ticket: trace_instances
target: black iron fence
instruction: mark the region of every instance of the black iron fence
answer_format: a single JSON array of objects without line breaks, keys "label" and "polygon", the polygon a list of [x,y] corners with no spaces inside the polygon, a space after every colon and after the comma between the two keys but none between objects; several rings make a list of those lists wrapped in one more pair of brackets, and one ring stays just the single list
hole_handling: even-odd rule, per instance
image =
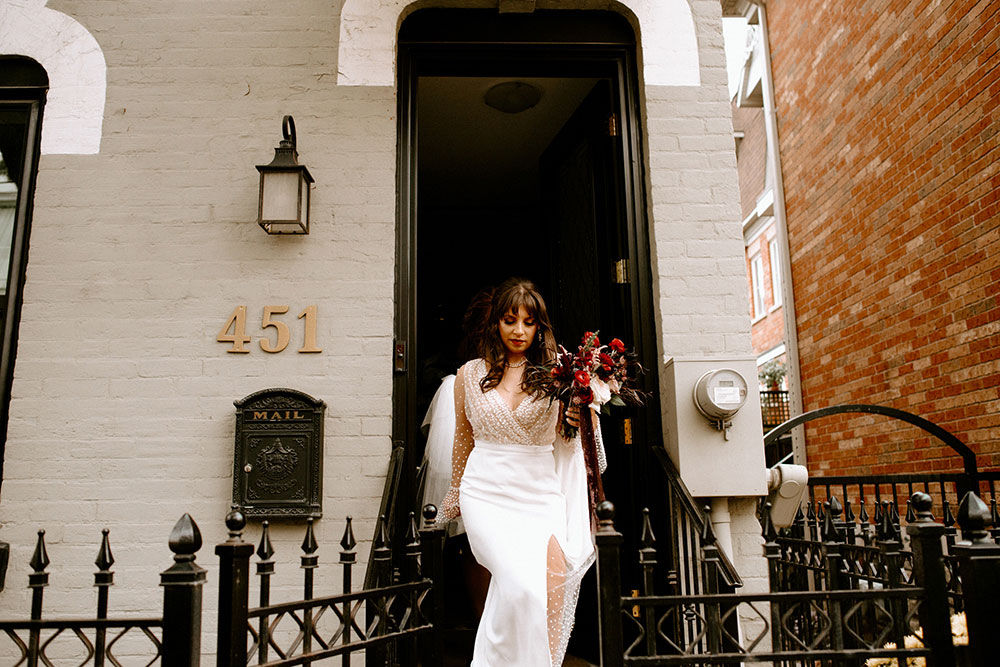
[{"label": "black iron fence", "polygon": [[[43,612],[45,590],[49,583],[49,560],[44,539],[45,531],[40,529],[31,563],[32,572],[28,578],[33,600],[29,620],[0,621],[0,629],[11,641],[16,651],[14,666],[54,665],[50,651],[68,652],[66,637],[72,636],[77,640],[74,665],[122,665],[116,652],[121,643],[132,642],[128,650],[133,658],[138,654],[148,665],[157,664],[185,667],[197,665],[200,658],[202,587],[205,581],[205,570],[196,564],[196,554],[203,544],[200,531],[190,516],[185,514],[176,524],[169,538],[169,546],[174,555],[174,563],[159,575],[163,592],[163,614],[157,617],[109,617],[109,590],[114,583],[113,562],[108,530],[104,530],[96,561],[97,571],[94,575],[94,585],[98,590],[96,614],[90,618],[46,617]],[[136,649],[134,637],[143,645]]]},{"label": "black iron fence", "polygon": [[[765,541],[764,554],[768,562],[770,591],[765,593],[720,593],[715,587],[720,551],[708,527],[696,564],[703,570],[707,591],[694,595],[662,595],[652,586],[657,550],[650,540],[640,549],[639,562],[647,574],[640,597],[620,595],[620,535],[614,528],[611,504],[599,507],[598,554],[602,636],[602,666],[733,664],[764,661],[787,666],[863,665],[868,658],[924,658],[928,665],[988,665],[993,644],[990,632],[1000,616],[1000,548],[985,528],[991,523],[990,508],[972,493],[967,496],[957,519],[965,542],[954,545],[951,565],[942,550],[946,526],[933,520],[930,495],[917,492],[911,500],[914,517],[905,527],[910,549],[905,551],[888,502],[883,508],[874,546],[857,549],[848,540],[849,531],[832,499],[824,511],[817,538],[780,536],[764,515]],[[967,645],[954,647],[952,633],[952,609],[948,596],[958,596],[968,628]]]},{"label": "black iron fence", "polygon": [[[249,608],[249,568],[253,546],[241,540],[244,522],[239,514],[229,516],[230,539],[215,549],[220,558],[220,588],[218,665],[302,666],[340,655],[343,666],[351,665],[351,654],[364,650],[370,665],[415,664],[419,655],[426,666],[442,653],[434,622],[441,609],[440,589],[431,582],[440,580],[444,531],[434,525],[436,509],[429,505],[424,514],[425,528],[420,531],[411,513],[401,574],[394,575],[385,518],[380,518],[372,553],[373,586],[352,592],[352,569],[356,559],[354,535],[349,517],[341,541],[340,564],[344,578],[340,595],[314,596],[313,574],[318,565],[317,548],[310,519],[302,545],[303,597],[297,601],[274,604],[270,600],[270,578],[274,572],[273,552],[265,525],[257,552],[256,572],[260,580],[258,607]],[[276,632],[283,623],[291,632]]]},{"label": "black iron fence", "polygon": [[[220,564],[216,664],[220,667],[251,665],[274,667],[317,664],[339,656],[341,665],[350,666],[353,655],[364,653],[368,665],[440,665],[441,645],[435,622],[442,609],[441,570],[441,553],[445,532],[434,524],[437,509],[429,505],[424,512],[424,527],[420,530],[411,513],[401,570],[394,569],[385,518],[380,518],[372,553],[373,586],[351,591],[356,545],[350,517],[346,521],[338,563],[342,570],[341,594],[315,596],[314,573],[319,564],[312,520],[308,520],[302,546],[303,596],[296,601],[272,602],[270,580],[276,569],[266,521],[257,550],[258,606],[250,607],[250,563],[255,547],[241,539],[246,522],[242,514],[233,510],[226,520],[230,538],[215,548]],[[175,562],[161,574],[163,614],[157,617],[114,617],[108,615],[109,587],[114,583],[109,533],[105,530],[96,562],[97,611],[92,618],[52,618],[43,615],[44,592],[49,579],[44,531],[40,531],[29,574],[32,604],[29,620],[0,620],[0,632],[12,642],[16,667],[60,664],[121,666],[125,657],[119,654],[119,646],[129,642],[128,659],[142,664],[169,667],[197,667],[201,660],[202,592],[206,571],[194,562],[203,542],[198,527],[186,513],[172,530],[169,543]],[[65,641],[68,636],[77,638],[73,647]]]}]

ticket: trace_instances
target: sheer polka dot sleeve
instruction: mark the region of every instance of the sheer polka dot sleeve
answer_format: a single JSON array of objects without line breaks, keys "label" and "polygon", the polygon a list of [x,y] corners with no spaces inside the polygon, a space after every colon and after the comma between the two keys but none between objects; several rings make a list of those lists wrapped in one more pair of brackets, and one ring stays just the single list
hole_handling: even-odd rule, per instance
[{"label": "sheer polka dot sleeve", "polygon": [[465,376],[468,369],[464,366],[458,371],[454,385],[455,415],[456,421],[452,455],[452,474],[450,488],[442,503],[441,514],[441,521],[446,522],[451,521],[460,515],[459,488],[468,457],[474,446],[474,438],[473,429],[465,410]]}]

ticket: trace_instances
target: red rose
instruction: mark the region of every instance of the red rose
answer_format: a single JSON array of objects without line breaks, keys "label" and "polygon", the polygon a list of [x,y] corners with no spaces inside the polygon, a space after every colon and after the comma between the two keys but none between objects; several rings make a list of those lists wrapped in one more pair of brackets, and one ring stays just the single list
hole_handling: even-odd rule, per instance
[{"label": "red rose", "polygon": [[590,382],[590,376],[586,371],[580,370],[575,373],[575,379],[577,383],[581,386],[585,387],[589,386]]},{"label": "red rose", "polygon": [[625,348],[624,343],[620,339],[616,338],[611,341],[609,345],[611,349],[619,353],[624,352]]},{"label": "red rose", "polygon": [[607,354],[603,352],[599,354],[599,362],[601,365],[606,367],[605,370],[611,370],[611,367],[614,363],[613,359]]}]

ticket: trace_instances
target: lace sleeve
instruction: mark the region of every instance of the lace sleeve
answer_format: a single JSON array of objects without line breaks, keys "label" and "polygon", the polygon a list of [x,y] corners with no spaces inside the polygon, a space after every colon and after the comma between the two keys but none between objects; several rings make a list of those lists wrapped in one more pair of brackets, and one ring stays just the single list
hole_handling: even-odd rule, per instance
[{"label": "lace sleeve", "polygon": [[606,455],[602,433],[599,413],[593,412],[594,432],[596,444],[599,471],[602,475],[606,470],[608,465]]},{"label": "lace sleeve", "polygon": [[474,439],[473,430],[465,411],[465,379],[466,369],[464,365],[458,372],[454,384],[455,418],[455,428],[452,452],[452,471],[450,488],[442,503],[440,518],[441,522],[448,522],[460,516],[459,488],[468,457],[474,446]]}]

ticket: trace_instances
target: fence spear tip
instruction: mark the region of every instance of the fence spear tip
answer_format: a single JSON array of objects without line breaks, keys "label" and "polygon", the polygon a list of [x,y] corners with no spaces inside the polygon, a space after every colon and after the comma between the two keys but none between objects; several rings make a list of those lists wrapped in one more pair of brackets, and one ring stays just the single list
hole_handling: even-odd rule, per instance
[{"label": "fence spear tip", "polygon": [[406,535],[406,540],[408,545],[419,544],[419,536],[418,538],[419,531],[414,512],[409,512],[409,516],[408,529]]},{"label": "fence spear tip", "polygon": [[346,523],[344,533],[340,543],[344,551],[348,552],[353,550],[357,543],[353,532],[352,523],[352,518],[349,514],[346,518]]},{"label": "fence spear tip", "polygon": [[95,560],[95,564],[101,572],[109,571],[115,561],[110,547],[109,536],[109,529],[105,528],[102,531],[102,539],[98,554]]},{"label": "fence spear tip", "polygon": [[654,545],[656,540],[651,525],[650,517],[648,508],[643,508],[643,521],[642,532],[640,541],[644,548],[652,548]]},{"label": "fence spear tip", "polygon": [[260,560],[265,561],[269,560],[275,554],[269,535],[269,522],[265,519],[262,523],[262,533],[260,542],[258,547],[256,553]]},{"label": "fence spear tip", "polygon": [[45,533],[45,529],[39,529],[38,535],[34,552],[31,560],[29,564],[36,573],[42,573],[50,563],[46,548],[44,537]]},{"label": "fence spear tip", "polygon": [[308,555],[315,553],[318,549],[318,544],[315,538],[313,525],[314,521],[314,517],[308,517],[306,524],[306,531],[301,548],[304,553]]}]

